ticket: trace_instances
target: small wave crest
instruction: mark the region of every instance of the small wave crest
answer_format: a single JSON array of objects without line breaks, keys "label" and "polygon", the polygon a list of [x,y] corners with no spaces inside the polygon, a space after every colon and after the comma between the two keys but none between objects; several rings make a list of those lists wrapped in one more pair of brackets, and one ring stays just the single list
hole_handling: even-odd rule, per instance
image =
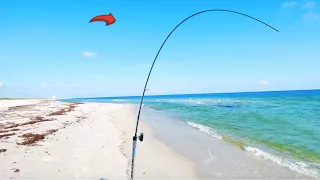
[{"label": "small wave crest", "polygon": [[[248,152],[253,154],[253,155],[272,162],[296,172],[312,177],[318,179],[320,179],[320,175],[318,170],[315,167],[317,166],[310,166],[312,165],[305,162],[289,160],[284,158],[273,155],[262,150],[258,148],[247,146],[241,148]],[[206,133],[215,138],[222,140],[224,139],[222,136],[215,132],[212,128],[205,126],[192,122],[187,122],[187,124],[201,131]]]},{"label": "small wave crest", "polygon": [[292,161],[273,155],[256,148],[248,146],[243,148],[245,149],[244,150],[253,154],[254,155],[266,160],[268,160],[277,164],[281,166],[287,167],[289,169],[293,171],[295,171],[305,175],[310,176],[314,178],[320,179],[320,175],[317,170],[311,167],[307,163],[299,161]]},{"label": "small wave crest", "polygon": [[168,101],[174,103],[182,103],[193,104],[197,104],[197,105],[201,104],[205,104],[209,102],[212,102],[212,100],[208,100],[194,99],[188,98],[190,99],[175,99],[165,100],[163,101]]},{"label": "small wave crest", "polygon": [[194,104],[204,104],[204,102],[199,100],[192,99],[188,99],[187,103],[188,102]]},{"label": "small wave crest", "polygon": [[113,101],[120,102],[125,102],[127,100],[117,99],[113,99]]},{"label": "small wave crest", "polygon": [[197,129],[210,135],[215,138],[220,139],[222,139],[222,136],[217,133],[212,129],[208,127],[192,122],[187,122],[187,124]]},{"label": "small wave crest", "polygon": [[225,100],[217,99],[196,99],[190,98],[188,99],[160,99],[152,100],[150,101],[157,102],[165,102],[182,104],[187,105],[211,105],[216,106],[229,108],[238,107],[239,105],[239,101],[228,100],[224,99]]}]

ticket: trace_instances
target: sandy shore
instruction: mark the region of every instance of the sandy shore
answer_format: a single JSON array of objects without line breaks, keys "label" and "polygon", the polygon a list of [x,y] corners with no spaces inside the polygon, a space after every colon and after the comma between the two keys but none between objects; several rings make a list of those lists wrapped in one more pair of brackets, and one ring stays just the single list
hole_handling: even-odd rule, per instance
[{"label": "sandy shore", "polygon": [[[136,114],[131,105],[87,103],[83,104],[75,103],[52,102],[47,100],[0,100],[0,179],[109,179],[128,179],[130,166],[132,139]],[[137,151],[135,174],[136,179],[194,179],[197,177],[195,172],[194,163],[176,152],[160,141],[153,137],[153,132],[151,128],[142,122],[139,129],[144,132],[146,137],[143,143],[139,143]]]},{"label": "sandy shore", "polygon": [[[97,180],[108,179],[129,179],[130,174],[132,138],[135,129],[136,117],[136,107],[127,104],[83,103],[72,103],[56,102],[48,100],[0,100],[0,179],[93,179]],[[135,179],[215,179],[219,178],[228,179],[240,178],[245,179],[308,179],[310,178],[268,161],[257,158],[251,154],[233,146],[224,141],[200,134],[190,126],[183,128],[182,122],[168,121],[166,117],[151,113],[147,116],[142,117],[148,125],[141,121],[139,127],[139,132],[144,132],[145,136],[144,142],[138,142],[135,169]],[[212,147],[207,149],[208,144]]]}]

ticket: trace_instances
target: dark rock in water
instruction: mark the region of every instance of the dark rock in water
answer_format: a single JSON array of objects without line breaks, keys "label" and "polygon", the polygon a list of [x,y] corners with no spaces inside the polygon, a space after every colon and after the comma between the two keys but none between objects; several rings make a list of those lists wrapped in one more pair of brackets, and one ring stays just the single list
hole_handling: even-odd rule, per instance
[{"label": "dark rock in water", "polygon": [[239,106],[231,105],[213,105],[215,106],[227,108],[237,108]]},{"label": "dark rock in water", "polygon": [[237,106],[225,105],[221,107],[224,107],[229,108],[233,108]]}]

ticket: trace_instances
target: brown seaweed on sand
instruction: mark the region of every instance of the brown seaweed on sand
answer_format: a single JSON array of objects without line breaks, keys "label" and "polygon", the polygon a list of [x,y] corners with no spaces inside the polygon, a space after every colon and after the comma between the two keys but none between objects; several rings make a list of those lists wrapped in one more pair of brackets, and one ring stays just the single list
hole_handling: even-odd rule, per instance
[{"label": "brown seaweed on sand", "polygon": [[21,106],[17,106],[9,107],[8,109],[9,113],[11,111],[20,111],[29,109],[35,105],[19,105]]},{"label": "brown seaweed on sand", "polygon": [[24,141],[20,143],[17,143],[17,145],[28,145],[32,146],[36,144],[39,141],[44,140],[47,135],[55,133],[58,130],[56,129],[52,129],[54,130],[50,130],[45,133],[40,134],[30,133],[23,134],[21,137],[24,138]]},{"label": "brown seaweed on sand", "polygon": [[7,149],[0,149],[0,153],[3,153],[7,151]]},{"label": "brown seaweed on sand", "polygon": [[68,107],[60,109],[60,110],[50,113],[48,116],[51,116],[64,115],[69,112],[73,111],[78,104],[84,104],[82,103],[70,103]]},{"label": "brown seaweed on sand", "polygon": [[2,138],[6,138],[6,139],[11,136],[16,134],[14,133],[10,133],[6,134],[0,134],[0,140]]},{"label": "brown seaweed on sand", "polygon": [[12,169],[12,170],[17,173],[21,171],[20,170],[15,168]]},{"label": "brown seaweed on sand", "polygon": [[14,128],[16,129],[4,130],[0,130],[0,133],[5,133],[15,131],[19,131],[21,129],[18,129]]},{"label": "brown seaweed on sand", "polygon": [[33,118],[31,121],[23,123],[14,124],[7,126],[4,127],[4,129],[16,128],[16,127],[28,125],[39,123],[40,122],[51,121],[53,121],[49,119],[45,119],[44,117],[36,116],[38,117]]}]

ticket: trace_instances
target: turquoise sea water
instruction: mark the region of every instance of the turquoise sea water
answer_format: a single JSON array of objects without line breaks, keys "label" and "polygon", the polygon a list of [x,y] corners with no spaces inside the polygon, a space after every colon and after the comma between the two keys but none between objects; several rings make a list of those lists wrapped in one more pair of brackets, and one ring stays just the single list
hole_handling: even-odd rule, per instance
[{"label": "turquoise sea water", "polygon": [[[144,104],[145,106],[165,113],[175,118],[185,122],[201,131],[205,132],[212,136],[229,142],[248,151],[263,152],[269,159],[283,163],[282,159],[287,159],[292,161],[301,168],[311,168],[314,173],[320,173],[320,155],[320,90],[306,90],[302,91],[261,92],[245,93],[202,94],[184,95],[175,95],[149,96],[145,98]],[[109,98],[98,98],[72,99],[67,101],[115,102],[120,103],[129,103],[138,104],[141,97],[121,97]]]}]

